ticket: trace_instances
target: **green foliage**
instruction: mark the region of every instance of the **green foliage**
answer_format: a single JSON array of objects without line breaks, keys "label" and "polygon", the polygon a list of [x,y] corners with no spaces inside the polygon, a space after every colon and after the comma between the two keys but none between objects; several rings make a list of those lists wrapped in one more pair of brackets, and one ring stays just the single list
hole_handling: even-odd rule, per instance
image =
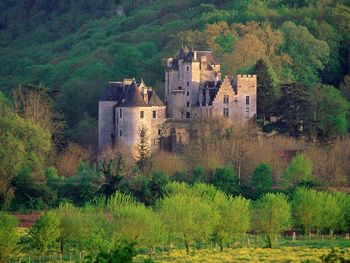
[{"label": "green foliage", "polygon": [[175,240],[182,240],[185,245],[187,254],[189,254],[191,244],[195,241],[204,241],[208,239],[214,229],[219,216],[218,212],[207,202],[197,196],[192,196],[185,193],[177,193],[164,198],[159,204],[161,216],[165,225],[165,227],[169,232],[171,238]]},{"label": "green foliage", "polygon": [[291,161],[283,173],[281,180],[281,185],[286,188],[289,188],[294,187],[301,183],[305,182],[309,182],[314,180],[313,173],[313,168],[312,161],[307,158],[304,154],[297,154]]},{"label": "green foliage", "polygon": [[288,201],[285,195],[279,193],[275,194],[268,193],[255,202],[253,209],[253,229],[260,233],[265,234],[268,238],[268,246],[272,246],[272,240],[283,231],[287,230],[291,227],[292,223],[291,210],[291,206]]},{"label": "green foliage", "polygon": [[346,263],[350,262],[350,259],[347,257],[346,256],[344,251],[343,250],[335,249],[337,248],[332,248],[331,252],[328,254],[321,257],[322,262],[328,262],[332,263],[333,262]]},{"label": "green foliage", "polygon": [[307,126],[310,120],[309,115],[310,110],[308,96],[308,92],[306,87],[301,84],[294,83],[290,84],[285,84],[281,86],[281,95],[277,102],[276,108],[279,119],[278,121],[279,129],[282,132],[292,136],[300,136],[304,131],[304,127]]},{"label": "green foliage", "polygon": [[0,186],[0,206],[4,207],[8,206],[12,198],[15,190],[11,187],[10,183],[22,169],[27,169],[34,178],[43,175],[44,167],[46,161],[47,155],[51,150],[51,141],[50,134],[31,122],[22,118],[10,112],[0,117]]},{"label": "green foliage", "polygon": [[251,177],[251,185],[255,190],[258,193],[264,193],[270,191],[271,191],[273,185],[272,170],[271,165],[270,167],[267,163],[261,162],[255,169]]},{"label": "green foliage", "polygon": [[349,103],[341,94],[341,92],[332,86],[321,85],[317,85],[311,89],[311,95],[310,101],[312,106],[312,110],[313,122],[315,124],[313,128],[315,130],[317,137],[326,140],[334,140],[337,136],[346,134],[348,129],[348,113],[350,108]]},{"label": "green foliage", "polygon": [[48,212],[43,214],[29,230],[29,235],[31,239],[31,243],[33,248],[34,248],[42,255],[48,252],[50,248],[56,244],[59,238],[61,230],[60,227],[60,221],[58,217],[52,212]]},{"label": "green foliage", "polygon": [[[318,40],[310,33],[306,27],[297,25],[292,22],[285,22],[281,27],[281,29],[284,34],[284,48],[293,61],[293,63],[290,68],[293,76],[291,80],[308,85],[316,83],[319,79],[317,72],[324,69],[329,57],[329,47],[325,41]],[[304,60],[306,56],[308,59]]]},{"label": "green foliage", "polygon": [[274,71],[270,65],[261,59],[255,64],[254,72],[257,76],[257,116],[263,120],[269,119],[269,117],[272,112],[274,101],[276,94],[277,81],[277,77]]},{"label": "green foliage", "polygon": [[245,199],[242,197],[234,197],[228,196],[218,191],[214,198],[213,202],[216,208],[219,212],[220,218],[217,223],[215,227],[214,234],[215,238],[219,244],[222,252],[225,243],[231,241],[236,238],[243,237],[250,228],[250,201]]},{"label": "green foliage", "polygon": [[319,197],[319,195],[317,191],[313,189],[297,188],[294,194],[293,199],[292,205],[293,209],[293,215],[295,222],[296,226],[301,227],[304,232],[306,233],[309,231],[317,229],[320,224],[321,218],[323,216],[322,211],[322,201]]},{"label": "green foliage", "polygon": [[138,165],[141,170],[144,169],[145,164],[147,159],[149,158],[150,152],[150,135],[148,129],[145,127],[143,126],[139,128],[139,137],[136,148],[137,152],[137,155],[136,160]]},{"label": "green foliage", "polygon": [[240,190],[239,187],[238,177],[233,167],[229,165],[222,168],[218,168],[214,171],[213,175],[212,184],[218,188],[219,189],[225,192],[225,193],[234,195],[238,194]]},{"label": "green foliage", "polygon": [[136,241],[136,246],[143,248],[153,249],[155,246],[163,244],[167,236],[165,231],[162,226],[163,225],[160,219],[156,213],[150,208],[146,208],[143,204],[131,204],[122,206],[115,212],[113,214],[115,218],[116,230],[116,235],[115,233],[117,239],[125,239],[130,241]]},{"label": "green foliage", "polygon": [[0,262],[7,262],[8,258],[16,253],[17,244],[19,240],[19,236],[17,230],[19,223],[18,219],[13,216],[8,214],[4,212],[0,212]]},{"label": "green foliage", "polygon": [[107,263],[111,262],[116,263],[129,263],[133,262],[133,257],[136,256],[135,244],[134,242],[130,242],[123,240],[124,241],[120,241],[112,251],[108,252],[100,252],[94,260],[89,259],[85,262],[98,263]]}]

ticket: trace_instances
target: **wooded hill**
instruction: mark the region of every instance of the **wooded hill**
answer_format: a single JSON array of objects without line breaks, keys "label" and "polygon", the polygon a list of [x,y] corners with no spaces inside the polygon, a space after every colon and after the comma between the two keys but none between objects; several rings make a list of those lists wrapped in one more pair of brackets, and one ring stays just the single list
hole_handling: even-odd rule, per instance
[{"label": "wooded hill", "polygon": [[[269,73],[275,87],[287,82],[297,82],[309,87],[319,83],[341,87],[344,95],[350,97],[350,77],[341,85],[349,69],[350,19],[350,0],[270,0],[210,1],[188,0],[167,1],[137,0],[126,1],[110,0],[61,0],[2,0],[0,6],[0,89],[9,95],[12,89],[19,85],[37,85],[43,82],[52,93],[57,107],[63,110],[65,120],[67,124],[65,134],[67,138],[88,146],[96,142],[97,112],[97,104],[99,96],[107,81],[133,77],[138,79],[142,76],[149,86],[154,86],[160,93],[163,88],[165,58],[174,55],[181,44],[200,49],[213,49],[221,63],[225,74],[233,74],[241,72],[254,73],[254,66],[259,59],[263,59],[269,66]],[[124,16],[118,16],[115,10],[121,6],[125,12]]]}]

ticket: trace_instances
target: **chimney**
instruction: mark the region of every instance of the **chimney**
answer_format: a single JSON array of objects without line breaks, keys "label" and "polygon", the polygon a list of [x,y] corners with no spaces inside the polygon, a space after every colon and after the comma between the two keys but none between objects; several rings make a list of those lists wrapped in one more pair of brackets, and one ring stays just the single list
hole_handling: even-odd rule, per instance
[{"label": "chimney", "polygon": [[141,78],[141,83],[140,85],[142,90],[141,90],[143,98],[145,103],[148,104],[148,89],[146,85],[143,80],[143,78]]}]

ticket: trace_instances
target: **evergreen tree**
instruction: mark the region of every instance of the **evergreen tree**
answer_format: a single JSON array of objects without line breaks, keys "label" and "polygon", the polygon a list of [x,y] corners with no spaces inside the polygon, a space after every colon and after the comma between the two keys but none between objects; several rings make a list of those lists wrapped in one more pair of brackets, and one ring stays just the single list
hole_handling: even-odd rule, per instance
[{"label": "evergreen tree", "polygon": [[309,117],[309,107],[308,94],[307,90],[305,86],[297,83],[293,83],[289,84],[285,84],[281,86],[281,96],[277,103],[277,110],[279,117],[278,123],[280,131],[288,134],[292,136],[299,136],[303,133],[304,129],[308,127],[310,118]]},{"label": "evergreen tree", "polygon": [[262,162],[257,166],[252,175],[251,180],[251,184],[255,191],[259,194],[267,192],[271,190],[273,185],[272,170],[271,166],[264,162]]},{"label": "evergreen tree", "polygon": [[276,81],[276,76],[271,66],[262,59],[259,59],[255,66],[255,74],[257,74],[257,114],[258,118],[264,121],[269,119],[272,111],[273,103],[275,96]]},{"label": "evergreen tree", "polygon": [[148,158],[150,154],[150,137],[148,131],[148,130],[146,127],[142,126],[139,130],[139,140],[137,143],[137,152],[138,152],[136,157],[138,166],[142,169],[144,168],[146,161]]}]

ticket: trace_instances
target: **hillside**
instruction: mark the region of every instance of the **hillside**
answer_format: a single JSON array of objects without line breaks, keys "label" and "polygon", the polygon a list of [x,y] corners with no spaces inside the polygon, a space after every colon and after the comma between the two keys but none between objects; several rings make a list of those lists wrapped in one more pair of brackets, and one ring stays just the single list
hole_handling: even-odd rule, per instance
[{"label": "hillside", "polygon": [[[320,82],[338,87],[348,71],[349,48],[350,2],[346,0],[335,1],[329,0],[304,0],[292,1],[282,0],[260,1],[251,0],[231,1],[205,1],[193,0],[169,1],[135,0],[129,1],[101,0],[97,1],[77,0],[56,1],[52,0],[2,0],[0,6],[0,89],[9,94],[11,90],[18,85],[37,84],[44,83],[53,93],[56,106],[63,111],[67,126],[65,134],[68,139],[87,145],[95,144],[97,109],[97,101],[106,81],[134,77],[138,79],[142,76],[148,85],[153,86],[161,93],[164,74],[164,59],[174,54],[181,44],[200,49],[212,48],[223,65],[224,73],[251,72],[257,61],[262,58],[272,65],[276,83],[296,81],[311,86]],[[120,6],[125,10],[126,16],[118,16],[115,9]]]}]

